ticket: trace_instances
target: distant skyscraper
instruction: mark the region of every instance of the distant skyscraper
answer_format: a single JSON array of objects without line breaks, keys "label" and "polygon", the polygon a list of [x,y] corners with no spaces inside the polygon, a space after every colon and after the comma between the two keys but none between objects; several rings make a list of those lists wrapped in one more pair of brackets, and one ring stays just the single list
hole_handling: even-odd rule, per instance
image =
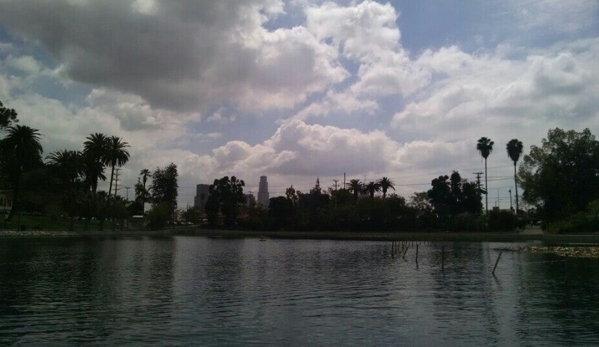
[{"label": "distant skyscraper", "polygon": [[269,204],[269,196],[268,187],[267,176],[261,176],[260,179],[258,195],[258,204],[261,204],[264,208],[268,208]]},{"label": "distant skyscraper", "polygon": [[255,196],[251,193],[247,194],[244,194],[246,199],[245,206],[248,207],[252,208],[255,207],[256,203]]},{"label": "distant skyscraper", "polygon": [[198,184],[196,187],[196,195],[194,198],[194,207],[200,209],[201,213],[204,213],[204,207],[209,195],[209,185],[205,184]]}]

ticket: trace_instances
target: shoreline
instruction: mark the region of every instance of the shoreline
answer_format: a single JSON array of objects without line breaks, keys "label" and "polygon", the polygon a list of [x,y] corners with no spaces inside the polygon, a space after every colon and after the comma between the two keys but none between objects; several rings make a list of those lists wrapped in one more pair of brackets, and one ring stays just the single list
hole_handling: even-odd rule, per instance
[{"label": "shoreline", "polygon": [[12,231],[0,230],[0,239],[51,238],[81,238],[116,237],[145,237],[199,236],[218,239],[255,238],[264,237],[268,239],[326,240],[371,241],[422,241],[445,242],[520,242],[539,241],[552,244],[578,244],[599,245],[599,233],[570,235],[572,234],[565,234],[521,233],[509,232],[423,232],[339,232],[315,231],[252,231],[236,230],[202,229],[195,227],[178,228],[155,231],[140,230],[136,231],[77,231],[73,232],[63,231]]}]

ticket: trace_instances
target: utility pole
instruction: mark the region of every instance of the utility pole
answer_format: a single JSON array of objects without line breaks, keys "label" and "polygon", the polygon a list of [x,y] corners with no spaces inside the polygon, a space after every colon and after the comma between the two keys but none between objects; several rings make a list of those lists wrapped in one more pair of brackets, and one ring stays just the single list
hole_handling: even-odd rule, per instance
[{"label": "utility pole", "polygon": [[336,179],[333,180],[335,184],[334,186],[335,188],[335,199],[334,197],[335,203],[335,209],[337,206],[337,188],[338,180]]},{"label": "utility pole", "polygon": [[477,186],[480,191],[481,181],[480,183],[481,175],[484,173],[482,172],[474,172],[476,173],[472,173],[476,175],[477,181]]},{"label": "utility pole", "polygon": [[497,191],[497,206],[499,210],[500,208],[500,199],[499,192],[501,188],[498,188]]},{"label": "utility pole", "polygon": [[343,189],[346,189],[346,174],[344,171]]},{"label": "utility pole", "polygon": [[510,210],[513,211],[512,199],[511,188],[509,189],[510,201]]},{"label": "utility pole", "polygon": [[[479,197],[483,197],[481,195],[482,192],[481,187],[481,174],[482,176],[483,172],[475,172],[474,175],[476,175],[477,183],[477,187],[479,195]],[[486,186],[485,189],[485,194],[487,194],[486,190]],[[489,212],[487,211],[486,211],[487,213]]]}]

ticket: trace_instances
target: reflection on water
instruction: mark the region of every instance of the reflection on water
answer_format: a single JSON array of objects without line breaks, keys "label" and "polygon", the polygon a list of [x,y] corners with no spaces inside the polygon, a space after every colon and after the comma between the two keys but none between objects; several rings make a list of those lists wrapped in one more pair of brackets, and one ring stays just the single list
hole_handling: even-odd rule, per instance
[{"label": "reflection on water", "polygon": [[[375,242],[285,240],[258,241],[253,239],[223,240],[194,237],[103,239],[0,240],[0,344],[75,343],[99,342],[105,344],[175,342],[206,345],[364,345],[403,345],[432,344],[487,345],[599,343],[599,260],[569,259],[565,281],[563,259],[553,255],[504,252],[495,277],[490,273],[497,255],[493,249],[500,244],[473,243],[420,244],[418,265],[414,260],[414,249],[409,249],[405,259],[391,257],[389,243]],[[440,271],[442,248],[445,253],[445,271]]]}]

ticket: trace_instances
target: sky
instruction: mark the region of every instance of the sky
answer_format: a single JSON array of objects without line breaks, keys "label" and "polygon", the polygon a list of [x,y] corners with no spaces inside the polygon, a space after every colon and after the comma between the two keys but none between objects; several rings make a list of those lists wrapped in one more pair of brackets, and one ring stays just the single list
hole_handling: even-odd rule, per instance
[{"label": "sky", "polygon": [[513,166],[504,147],[514,137],[524,142],[525,154],[554,128],[581,130],[587,128],[599,135],[599,0],[414,1],[226,0],[0,0],[0,101],[19,112],[20,123],[40,130],[45,156],[55,150],[81,149],[86,137],[97,132],[119,136],[130,144],[131,159],[122,169],[122,187],[134,186],[142,168],[155,169],[175,162],[179,173],[179,207],[192,203],[196,184],[210,184],[217,178],[234,175],[246,182],[245,192],[257,192],[260,175],[268,176],[270,196],[283,195],[289,185],[307,193],[318,177],[323,188],[355,178],[368,182],[386,176],[394,180],[397,193],[407,198],[414,192],[428,190],[432,179],[456,170],[465,178],[475,180],[475,172],[484,171],[484,163],[476,149],[477,140],[483,136],[493,139],[495,147],[488,159],[489,206],[509,207],[509,189],[513,187]]}]

